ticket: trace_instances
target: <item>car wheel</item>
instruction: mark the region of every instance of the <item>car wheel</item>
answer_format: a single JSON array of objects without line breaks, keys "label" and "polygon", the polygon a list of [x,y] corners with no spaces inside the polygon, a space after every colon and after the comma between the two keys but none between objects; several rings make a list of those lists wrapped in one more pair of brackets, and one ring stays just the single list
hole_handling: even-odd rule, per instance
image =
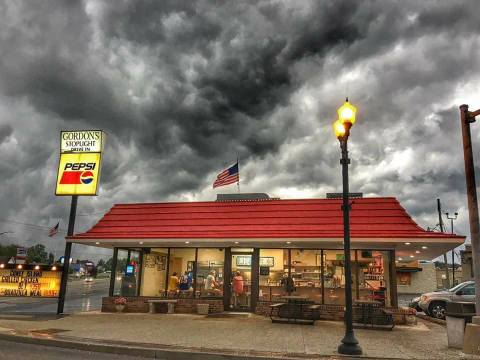
[{"label": "car wheel", "polygon": [[438,319],[444,319],[445,317],[445,310],[446,306],[445,303],[441,302],[432,302],[429,306],[428,311],[430,316],[431,316]]}]

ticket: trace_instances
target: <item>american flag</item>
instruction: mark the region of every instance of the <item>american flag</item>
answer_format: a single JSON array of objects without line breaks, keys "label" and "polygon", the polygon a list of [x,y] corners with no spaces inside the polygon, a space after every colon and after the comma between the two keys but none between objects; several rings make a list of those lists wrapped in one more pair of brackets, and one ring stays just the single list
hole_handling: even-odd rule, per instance
[{"label": "american flag", "polygon": [[59,223],[59,221],[55,226],[50,229],[49,228],[49,232],[48,236],[51,237],[52,237],[58,233]]},{"label": "american flag", "polygon": [[233,165],[227,169],[221,172],[217,177],[217,178],[213,184],[213,188],[214,188],[231,184],[237,182],[239,182],[239,173],[238,160],[237,163]]}]

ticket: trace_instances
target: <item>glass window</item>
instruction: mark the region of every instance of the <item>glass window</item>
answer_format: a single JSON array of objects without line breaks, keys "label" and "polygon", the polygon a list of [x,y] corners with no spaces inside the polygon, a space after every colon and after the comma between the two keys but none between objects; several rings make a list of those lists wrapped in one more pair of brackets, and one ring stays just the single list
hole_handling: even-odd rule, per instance
[{"label": "glass window", "polygon": [[140,296],[157,296],[161,297],[165,295],[166,283],[166,268],[168,252],[168,249],[156,248],[152,248],[149,253],[144,253],[143,261],[142,282]]},{"label": "glass window", "polygon": [[390,281],[389,266],[388,267],[389,261],[388,251],[358,250],[358,265],[361,271],[359,273],[359,300],[372,300],[381,302],[384,306],[391,306],[391,302],[389,288]]},{"label": "glass window", "polygon": [[140,253],[139,251],[131,250],[124,250],[118,249],[117,264],[115,272],[114,296],[137,296],[138,276],[138,269]]},{"label": "glass window", "polygon": [[321,250],[293,249],[291,251],[291,276],[294,282],[295,290],[295,295],[305,296],[317,303],[321,303],[322,292],[321,291]]},{"label": "glass window", "polygon": [[345,284],[344,261],[344,254],[343,250],[324,250],[324,272],[325,294],[325,304],[345,304]]},{"label": "glass window", "polygon": [[168,296],[191,297],[193,294],[194,280],[193,275],[195,260],[195,248],[171,248],[170,250],[169,265]]},{"label": "glass window", "polygon": [[462,294],[465,295],[475,295],[475,285],[473,284],[465,286],[462,290]]},{"label": "glass window", "polygon": [[213,248],[211,249],[205,249],[199,248],[198,250],[196,280],[197,285],[195,297],[223,297],[224,267],[225,254],[224,249]]},{"label": "glass window", "polygon": [[279,301],[281,297],[287,295],[287,290],[285,284],[285,280],[281,281],[288,276],[288,249],[260,249],[259,254],[259,301]]}]

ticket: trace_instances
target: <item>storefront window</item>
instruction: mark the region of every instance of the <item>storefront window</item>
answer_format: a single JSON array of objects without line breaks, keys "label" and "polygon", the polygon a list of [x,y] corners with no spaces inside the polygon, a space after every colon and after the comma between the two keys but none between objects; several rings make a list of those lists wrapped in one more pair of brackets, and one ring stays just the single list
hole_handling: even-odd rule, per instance
[{"label": "storefront window", "polygon": [[345,304],[345,283],[344,260],[344,252],[341,250],[324,250],[324,268],[325,304]]},{"label": "storefront window", "polygon": [[140,296],[157,296],[161,297],[165,295],[166,283],[166,270],[168,249],[156,248],[152,248],[149,253],[144,254],[143,261],[142,282]]},{"label": "storefront window", "polygon": [[389,288],[390,279],[389,272],[389,260],[387,251],[358,250],[357,257],[358,257],[357,261],[360,269],[359,274],[359,279],[358,284],[359,294],[358,298],[361,300],[370,300],[377,301],[386,306],[390,306],[391,304]]},{"label": "storefront window", "polygon": [[321,279],[321,250],[293,249],[291,251],[291,276],[294,282],[295,288],[295,295],[304,296],[317,303],[321,303],[322,299],[322,293],[321,288],[322,284]]},{"label": "storefront window", "polygon": [[139,275],[139,264],[140,252],[133,250],[124,250],[118,249],[117,264],[115,271],[114,295],[127,296],[137,296],[137,291]]},{"label": "storefront window", "polygon": [[197,258],[196,283],[196,292],[195,296],[198,298],[207,297],[223,297],[224,273],[224,266],[225,254],[224,249],[213,248],[209,249],[205,249],[199,248]]},{"label": "storefront window", "polygon": [[193,279],[195,260],[195,248],[170,248],[169,267],[168,296],[173,297],[193,297],[194,277]]},{"label": "storefront window", "polygon": [[288,249],[260,249],[259,268],[259,301],[280,301],[282,296],[287,295],[287,290],[285,284],[285,279],[288,274]]}]

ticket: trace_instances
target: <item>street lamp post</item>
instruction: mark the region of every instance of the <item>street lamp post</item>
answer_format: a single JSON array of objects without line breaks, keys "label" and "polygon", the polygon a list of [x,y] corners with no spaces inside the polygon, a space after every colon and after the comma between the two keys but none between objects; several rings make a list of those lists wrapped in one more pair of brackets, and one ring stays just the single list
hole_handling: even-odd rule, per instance
[{"label": "street lamp post", "polygon": [[343,200],[342,205],[344,229],[344,251],[345,273],[345,320],[346,328],[345,335],[338,347],[339,354],[354,355],[358,355],[362,354],[362,350],[357,340],[354,335],[352,313],[352,301],[351,266],[350,262],[351,258],[350,249],[350,231],[349,214],[350,210],[349,197],[349,187],[348,166],[350,162],[348,155],[348,148],[347,146],[350,130],[355,121],[356,108],[349,103],[347,98],[345,103],[337,110],[339,118],[333,123],[334,132],[340,143],[341,151],[342,156],[340,162],[342,166],[343,194]]},{"label": "street lamp post", "polygon": [[[455,286],[455,249],[453,249],[452,252],[452,287]],[[445,214],[448,220],[449,219],[451,223],[451,234],[454,234],[453,225],[453,221],[457,219],[458,215],[458,214],[456,211],[452,217],[450,217],[448,212],[445,213]],[[446,267],[447,269],[447,264]]]},{"label": "street lamp post", "polygon": [[480,115],[480,109],[473,112],[468,111],[468,105],[460,105],[460,115],[464,153],[464,157],[466,181],[468,206],[469,212],[469,219],[471,240],[474,277],[476,292],[476,308],[477,322],[480,315],[480,243],[479,220],[478,206],[474,167],[470,128],[470,123],[475,122],[475,117]]}]

